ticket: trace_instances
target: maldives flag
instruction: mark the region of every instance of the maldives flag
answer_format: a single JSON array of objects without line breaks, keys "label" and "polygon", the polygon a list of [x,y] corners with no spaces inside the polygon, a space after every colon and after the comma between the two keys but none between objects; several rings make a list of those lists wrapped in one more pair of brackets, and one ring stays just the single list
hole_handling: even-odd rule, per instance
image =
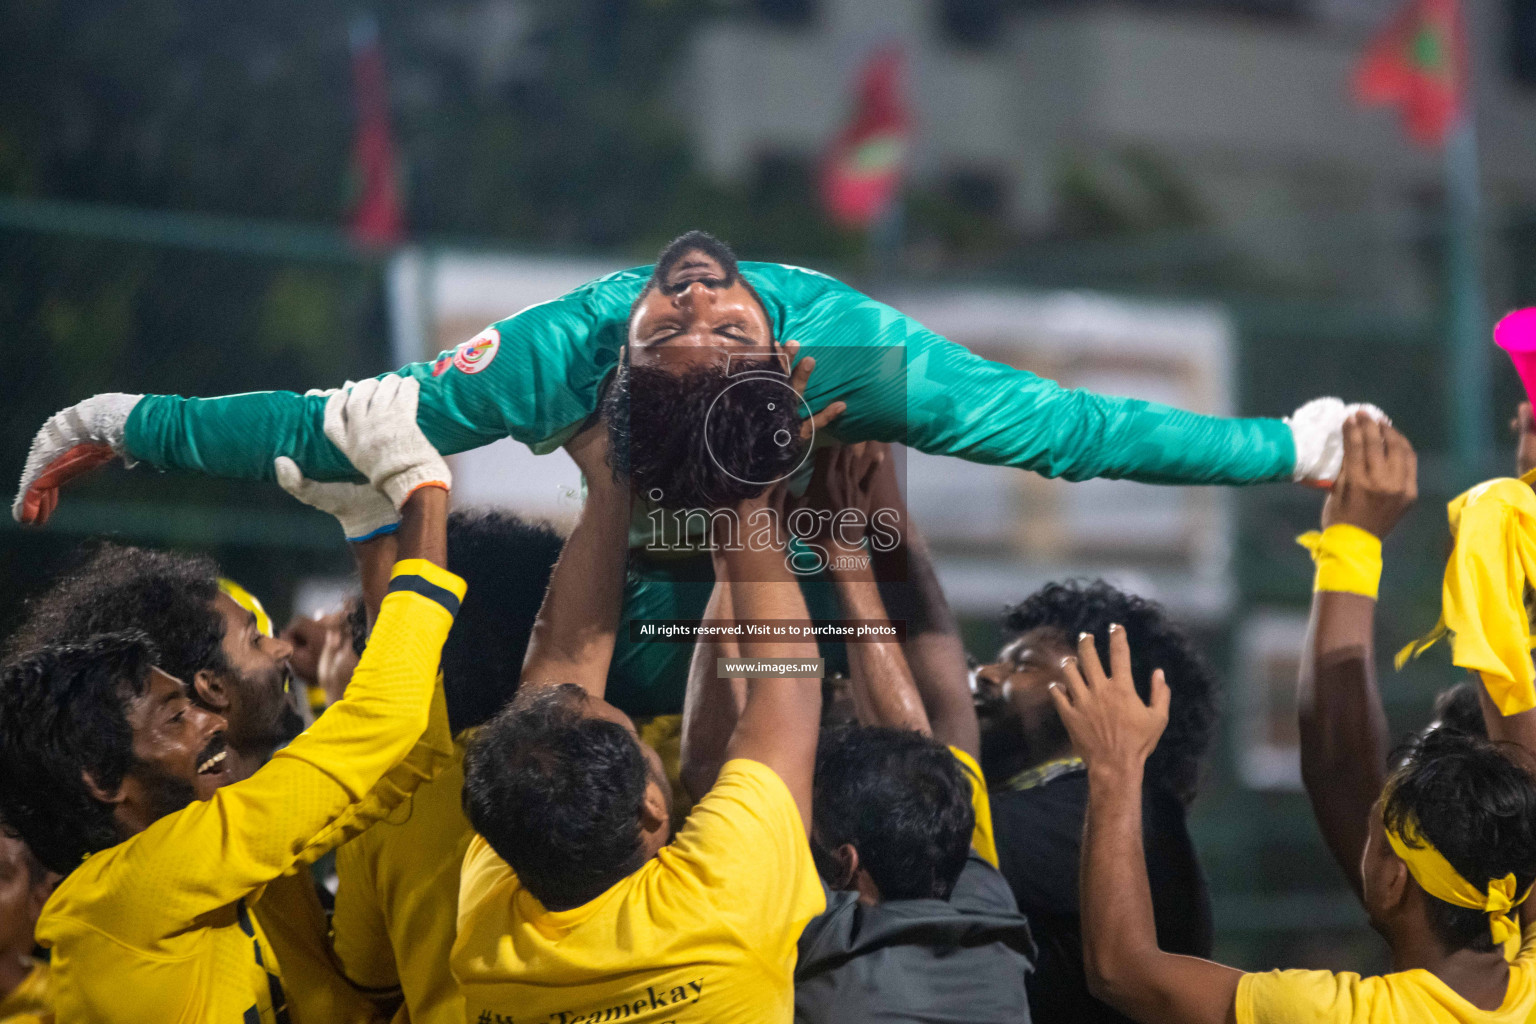
[{"label": "maldives flag", "polygon": [[1458,0],[1410,0],[1371,43],[1354,71],[1353,88],[1357,100],[1366,105],[1397,105],[1400,109],[1409,135],[1417,143],[1441,147],[1463,113],[1468,73],[1465,33]]},{"label": "maldives flag", "polygon": [[823,162],[820,178],[823,203],[834,221],[847,226],[866,227],[880,219],[894,200],[906,162],[911,131],[910,118],[900,86],[904,57],[898,48],[881,49],[868,60],[861,73],[853,119],[835,139]]},{"label": "maldives flag", "polygon": [[358,120],[352,160],[357,199],[351,214],[350,231],[354,241],[366,246],[389,246],[404,238],[404,220],[389,115],[389,107],[383,55],[375,23],[370,19],[362,19],[353,25],[351,37],[354,89]]}]

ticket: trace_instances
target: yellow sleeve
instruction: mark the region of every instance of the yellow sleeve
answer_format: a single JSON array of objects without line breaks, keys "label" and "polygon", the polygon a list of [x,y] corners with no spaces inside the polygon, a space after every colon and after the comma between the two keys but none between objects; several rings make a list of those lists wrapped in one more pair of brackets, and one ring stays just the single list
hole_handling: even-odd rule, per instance
[{"label": "yellow sleeve", "polygon": [[462,932],[466,917],[487,900],[489,893],[513,875],[511,868],[490,846],[483,836],[475,834],[470,841],[461,865],[458,910],[459,927]]},{"label": "yellow sleeve", "polygon": [[424,734],[442,647],[465,590],[463,580],[422,559],[397,562],[374,632],[345,693],[314,725],[248,779],[221,788],[211,800],[198,802],[162,819],[118,849],[121,853],[105,863],[98,887],[116,907],[121,939],[145,944],[182,929],[195,918],[244,898],[311,856],[332,846],[355,822],[358,807],[389,770],[397,765]]},{"label": "yellow sleeve", "polygon": [[294,1022],[331,1022],[335,1024],[385,1024],[388,1017],[346,978],[329,938],[327,921],[308,868],[300,867],[268,884],[259,901],[251,908],[275,956]]},{"label": "yellow sleeve", "polygon": [[1379,1019],[1370,1012],[1376,987],[1363,984],[1359,974],[1323,971],[1290,970],[1243,974],[1239,982],[1235,1002],[1236,1024],[1350,1024],[1355,1021]]},{"label": "yellow sleeve", "polygon": [[409,800],[419,786],[435,778],[452,764],[456,757],[441,675],[437,674],[434,685],[426,730],[404,759],[374,785],[363,799],[345,811],[325,837],[310,844],[299,856],[304,863],[312,863],[331,850],[342,848],[372,824],[386,818]]},{"label": "yellow sleeve", "polygon": [[808,921],[825,910],[825,891],[815,867],[798,809],[786,785],[772,769],[748,758],[726,761],[710,791],[695,805],[676,841],[662,852],[665,864],[683,886],[689,886],[741,935],[771,957],[779,956],[785,943],[792,949]]},{"label": "yellow sleeve", "polygon": [[980,767],[972,757],[958,748],[950,746],[949,750],[960,763],[971,786],[971,799],[975,820],[972,843],[973,850],[989,864],[997,869],[999,863],[990,808],[990,802],[983,773]]},{"label": "yellow sleeve", "polygon": [[335,906],[331,923],[334,949],[345,974],[354,984],[373,993],[386,994],[399,988],[401,984],[393,946],[375,884],[373,868],[373,845],[366,836],[340,847],[336,857],[337,887]]}]

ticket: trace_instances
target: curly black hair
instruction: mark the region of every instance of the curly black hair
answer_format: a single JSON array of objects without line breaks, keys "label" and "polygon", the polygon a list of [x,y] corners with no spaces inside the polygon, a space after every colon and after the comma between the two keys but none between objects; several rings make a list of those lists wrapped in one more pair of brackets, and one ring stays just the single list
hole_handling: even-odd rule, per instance
[{"label": "curly black hair", "polygon": [[830,883],[836,883],[830,852],[845,844],[852,845],[883,899],[948,899],[969,855],[975,823],[970,784],[957,759],[941,744],[908,729],[853,725],[823,732],[818,746],[813,788],[813,848],[820,873]]},{"label": "curly black hair", "polygon": [[520,881],[548,910],[568,909],[589,902],[639,867],[644,857],[640,831],[640,814],[648,783],[648,769],[637,739],[617,723],[584,715],[582,706],[589,697],[580,687],[568,684],[521,692],[505,709],[472,734],[465,756],[462,802],[468,822],[515,871]]},{"label": "curly black hair", "polygon": [[628,478],[636,492],[669,509],[718,509],[761,494],[770,484],[789,475],[805,458],[805,442],[800,439],[800,401],[777,365],[734,374],[720,365],[703,365],[679,373],[654,366],[633,366],[626,357],[605,397],[602,411],[610,436],[610,457],[617,479]]},{"label": "curly black hair", "polygon": [[[1383,791],[1381,810],[1385,827],[1406,838],[1411,826],[1467,881],[1482,891],[1490,881],[1514,873],[1517,893],[1526,891],[1536,879],[1536,779],[1532,778],[1528,755],[1508,745],[1497,745],[1455,729],[1441,727],[1411,742],[1406,758],[1389,777]],[[1448,950],[1468,949],[1490,953],[1494,948],[1487,913],[1429,897],[1426,901],[1430,928]]]},{"label": "curly black hair", "polygon": [[1147,780],[1172,792],[1187,806],[1198,793],[1202,763],[1215,731],[1219,685],[1209,665],[1197,650],[1188,634],[1172,621],[1160,604],[1120,591],[1103,580],[1072,580],[1046,585],[1006,611],[1003,626],[1011,638],[1040,627],[1055,631],[1064,645],[1075,648],[1079,633],[1093,634],[1101,661],[1108,665],[1110,624],[1124,626],[1130,646],[1135,687],[1144,700],[1150,698],[1151,673],[1163,668],[1171,694],[1169,723],[1148,761]]},{"label": "curly black hair", "polygon": [[211,559],[200,556],[105,543],[95,547],[83,563],[28,602],[24,621],[7,643],[6,663],[59,644],[80,642],[98,634],[140,629],[152,639],[159,653],[161,669],[189,684],[199,670],[228,671],[222,645],[226,625],[214,605],[218,592],[219,569]]},{"label": "curly black hair", "polygon": [[87,772],[101,789],[114,790],[134,765],[133,732],[126,715],[126,703],[147,692],[149,672],[159,656],[144,632],[126,631],[93,637],[83,643],[58,645],[33,652],[11,663],[0,678],[0,816],[11,833],[20,837],[49,870],[67,875],[85,856],[118,843],[121,837],[111,806],[94,799],[82,776]]}]

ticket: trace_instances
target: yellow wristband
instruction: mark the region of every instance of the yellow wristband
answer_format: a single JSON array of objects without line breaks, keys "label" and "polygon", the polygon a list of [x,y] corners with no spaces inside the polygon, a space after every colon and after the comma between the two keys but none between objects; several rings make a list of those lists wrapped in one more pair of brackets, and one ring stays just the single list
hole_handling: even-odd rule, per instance
[{"label": "yellow wristband", "polygon": [[1347,524],[1335,524],[1322,532],[1312,531],[1297,537],[1297,543],[1309,550],[1316,565],[1314,590],[1357,594],[1377,599],[1382,566],[1380,538],[1358,527]]}]

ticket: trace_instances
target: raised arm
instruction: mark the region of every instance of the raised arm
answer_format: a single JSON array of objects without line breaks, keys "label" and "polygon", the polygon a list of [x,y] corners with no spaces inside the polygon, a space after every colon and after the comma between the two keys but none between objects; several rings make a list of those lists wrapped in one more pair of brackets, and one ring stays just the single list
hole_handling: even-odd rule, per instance
[{"label": "raised arm", "polygon": [[[828,551],[828,576],[834,585],[843,614],[848,619],[884,624],[891,622],[877,581],[870,549],[866,546],[874,477],[887,460],[886,447],[866,442],[823,449],[818,453],[815,472],[802,505],[821,514],[824,527],[816,539]],[[853,700],[860,723],[907,729],[931,736],[930,722],[901,644],[893,639],[872,641],[850,640],[847,644]]]},{"label": "raised arm", "polygon": [[[315,724],[247,780],[220,788],[211,800],[192,804],[163,823],[177,835],[153,848],[198,852],[152,872],[130,856],[111,863],[127,877],[102,881],[135,906],[136,925],[152,932],[163,924],[182,928],[185,921],[249,895],[254,889],[336,844],[382,779],[420,739],[427,725],[440,653],[464,591],[463,582],[445,570],[448,473],[414,425],[414,387],[387,380],[332,399],[344,414],[336,436],[362,471],[403,499],[400,552],[374,634],[343,697]],[[402,470],[427,469],[433,482],[402,492]],[[144,886],[145,875],[165,878],[171,886]]]},{"label": "raised arm", "polygon": [[[607,276],[498,322],[435,360],[408,365],[397,373],[415,379],[420,387],[418,422],[427,439],[443,454],[459,452],[511,436],[542,453],[557,447],[594,410],[601,382],[616,363],[628,310],[647,277],[639,268]],[[208,398],[115,394],[95,396],[51,416],[35,437],[12,508],[19,522],[43,524],[58,503],[60,486],[119,457],[127,462],[243,479],[272,479],[274,457],[289,456],[306,477],[319,481],[356,479],[354,468],[323,430],[327,394],[272,391]]]},{"label": "raised arm", "polygon": [[606,427],[600,421],[582,431],[567,447],[586,477],[587,495],[580,516],[559,557],[532,631],[522,672],[522,686],[577,684],[595,698],[603,698],[619,620],[625,572],[630,507],[628,486],[616,480],[606,462],[607,442]]},{"label": "raised arm", "polygon": [[884,458],[871,480],[869,507],[884,529],[895,534],[899,543],[885,551],[886,545],[872,546],[873,565],[888,612],[894,620],[905,620],[907,633],[904,651],[935,738],[980,760],[980,731],[969,683],[966,654],[958,623],[940,586],[927,544],[909,513],[896,476],[894,459]]},{"label": "raised arm", "polygon": [[[700,637],[696,643],[690,665],[684,702],[680,757],[680,774],[683,785],[695,801],[701,799],[714,784],[746,700],[747,681],[739,677],[721,678],[718,673],[718,658],[741,658],[740,645],[733,636]],[[721,560],[716,560],[717,579],[703,617],[704,623],[725,624],[734,619],[729,583]]]},{"label": "raised arm", "polygon": [[[821,678],[816,673],[783,677],[748,677],[745,702],[726,750],[726,760],[741,758],[758,761],[777,773],[792,794],[805,827],[810,828],[812,783],[821,709]],[[738,620],[768,620],[806,625],[811,619],[798,581],[790,569],[782,534],[767,545],[718,545],[713,553],[718,568],[729,581],[733,613]],[[813,639],[772,638],[749,633],[740,642],[742,658],[815,660],[819,652]],[[776,495],[773,489],[763,496],[742,502],[737,508],[745,537],[769,514]]]},{"label": "raised arm", "polygon": [[1361,894],[1360,860],[1369,830],[1369,813],[1385,781],[1389,743],[1385,713],[1374,675],[1374,618],[1381,565],[1381,542],[1416,498],[1416,456],[1406,438],[1390,426],[1360,414],[1344,424],[1344,466],[1322,510],[1322,533],[1310,541],[1318,566],[1307,639],[1298,677],[1298,712],[1303,780],[1323,837],[1358,898]]},{"label": "raised arm", "polygon": [[1236,1020],[1235,999],[1241,971],[1198,958],[1166,953],[1159,949],[1142,836],[1142,787],[1145,763],[1167,723],[1170,693],[1160,668],[1152,674],[1150,706],[1143,704],[1135,689],[1128,642],[1123,627],[1110,626],[1110,673],[1103,672],[1092,636],[1080,638],[1077,657],[1064,661],[1065,687],[1052,682],[1050,692],[1076,750],[1087,764],[1089,791],[1079,884],[1084,965],[1090,993],[1143,1024],[1226,1024]]},{"label": "raised arm", "polygon": [[1013,466],[1072,480],[1121,477],[1155,483],[1243,483],[1290,479],[1297,466],[1296,446],[1285,422],[1271,419],[1229,419],[1191,413],[1155,403],[1067,389],[1025,370],[987,360],[944,338],[903,313],[821,274],[765,264],[742,264],[760,293],[777,294],[786,305],[786,336],[800,337],[821,361],[822,377],[807,395],[815,409],[832,397],[847,399],[849,408],[835,433],[844,440],[900,441],[932,454],[952,455],[981,463]]}]

